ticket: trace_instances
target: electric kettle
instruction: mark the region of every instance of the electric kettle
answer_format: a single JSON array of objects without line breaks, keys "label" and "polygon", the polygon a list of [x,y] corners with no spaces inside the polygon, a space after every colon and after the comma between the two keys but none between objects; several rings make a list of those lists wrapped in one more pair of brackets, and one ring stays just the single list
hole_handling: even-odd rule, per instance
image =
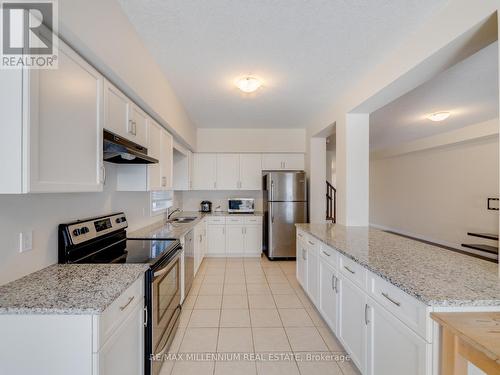
[{"label": "electric kettle", "polygon": [[212,202],[208,201],[202,201],[200,205],[200,211],[202,212],[206,212],[208,213],[212,211]]}]

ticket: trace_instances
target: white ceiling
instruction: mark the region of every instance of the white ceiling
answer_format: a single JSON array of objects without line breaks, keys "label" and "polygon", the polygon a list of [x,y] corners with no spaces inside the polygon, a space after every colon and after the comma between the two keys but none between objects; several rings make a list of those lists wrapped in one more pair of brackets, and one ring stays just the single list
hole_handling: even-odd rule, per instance
[{"label": "white ceiling", "polygon": [[[425,83],[394,101],[371,114],[370,119],[370,145],[372,150],[384,149],[388,147],[460,128],[469,125],[475,124],[498,117],[498,41],[481,50],[475,54],[453,66],[433,79]],[[452,113],[448,119],[442,122],[432,122],[425,117],[430,114],[441,111],[448,111]]]},{"label": "white ceiling", "polygon": [[[345,88],[424,22],[428,17],[446,4],[448,0],[257,0],[119,0],[129,18],[164,71],[197,127],[282,128],[297,128],[309,126],[316,113],[324,111]],[[253,73],[264,78],[265,87],[253,95],[242,96],[234,86],[235,77]]]}]

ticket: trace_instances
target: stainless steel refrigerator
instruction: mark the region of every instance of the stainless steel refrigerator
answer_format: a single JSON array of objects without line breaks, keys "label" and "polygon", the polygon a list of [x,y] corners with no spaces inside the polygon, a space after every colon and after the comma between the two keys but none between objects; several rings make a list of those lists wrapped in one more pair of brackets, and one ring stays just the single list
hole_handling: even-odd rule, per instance
[{"label": "stainless steel refrigerator", "polygon": [[295,223],[306,223],[308,218],[307,185],[305,172],[299,171],[269,171],[263,173],[263,205],[264,209],[263,232],[263,248],[264,252],[269,259],[296,258],[296,236]]}]

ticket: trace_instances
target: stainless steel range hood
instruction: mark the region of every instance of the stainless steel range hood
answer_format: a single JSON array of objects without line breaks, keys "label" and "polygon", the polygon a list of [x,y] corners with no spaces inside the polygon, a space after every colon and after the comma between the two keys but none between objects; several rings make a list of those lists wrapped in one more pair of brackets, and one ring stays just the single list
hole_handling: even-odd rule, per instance
[{"label": "stainless steel range hood", "polygon": [[103,134],[103,160],[109,162],[119,164],[151,164],[158,163],[158,160],[147,155],[147,148],[139,145],[131,141],[127,140],[104,129]]}]

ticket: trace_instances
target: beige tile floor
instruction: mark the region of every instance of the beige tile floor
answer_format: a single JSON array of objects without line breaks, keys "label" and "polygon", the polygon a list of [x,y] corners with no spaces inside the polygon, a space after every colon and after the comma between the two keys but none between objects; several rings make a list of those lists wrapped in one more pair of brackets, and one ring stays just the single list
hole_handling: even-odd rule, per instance
[{"label": "beige tile floor", "polygon": [[[359,373],[352,363],[333,360],[334,355],[345,355],[344,349],[331,332],[295,279],[295,261],[269,261],[264,257],[251,259],[231,258],[205,258],[193,283],[192,288],[183,305],[179,329],[169,352],[183,355],[191,353],[256,353],[261,356],[254,361],[246,359],[221,361],[196,361],[184,359],[165,361],[160,375],[182,374],[211,375],[238,374],[247,375],[355,375]],[[285,355],[285,357],[270,357],[274,360],[266,360],[271,355]]]}]

